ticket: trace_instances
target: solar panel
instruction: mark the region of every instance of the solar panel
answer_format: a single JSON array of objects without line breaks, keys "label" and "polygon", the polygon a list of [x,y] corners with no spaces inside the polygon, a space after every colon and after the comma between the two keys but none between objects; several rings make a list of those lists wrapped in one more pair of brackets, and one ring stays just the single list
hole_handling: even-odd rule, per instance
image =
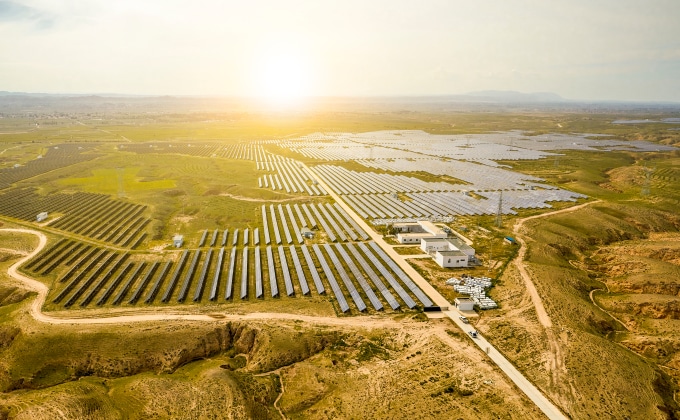
[{"label": "solar panel", "polygon": [[294,290],[287,261],[285,253],[284,247],[279,247],[278,250],[280,263],[284,278],[284,282],[286,287],[286,292],[287,296],[291,296],[295,293]]},{"label": "solar panel", "polygon": [[326,251],[330,257],[333,264],[340,277],[356,306],[359,311],[363,311],[366,309],[366,305],[360,295],[353,283],[347,272],[338,258],[330,244],[323,244]]},{"label": "solar panel", "polygon": [[[94,258],[89,261],[83,270],[79,272],[73,280],[57,295],[53,301],[54,303],[58,303],[62,299],[73,289],[88,272],[98,264],[101,259],[109,252],[105,250],[100,250],[98,254]],[[63,282],[66,277],[65,275],[62,279]],[[69,273],[70,273],[74,270],[70,270]],[[81,262],[85,262],[82,259]],[[92,253],[88,254],[91,255]]]},{"label": "solar panel", "polygon": [[319,294],[325,294],[325,288],[318,273],[318,271],[315,265],[306,245],[303,245],[300,247],[303,253],[304,258],[312,276],[316,289]]},{"label": "solar panel", "polygon": [[293,262],[297,276],[303,295],[308,295],[310,292],[306,277],[302,268],[300,260],[295,247],[291,245],[290,247],[290,251]]},{"label": "solar panel", "polygon": [[349,255],[347,253],[341,244],[336,244],[336,248],[338,252],[344,260],[346,264],[352,273],[354,277],[358,282],[371,303],[376,310],[382,310],[383,306],[379,299],[373,290],[368,282]]},{"label": "solar panel", "polygon": [[262,207],[262,213],[264,230],[265,244],[269,245],[271,241],[270,240],[269,230],[267,216],[266,206],[264,204]]},{"label": "solar panel", "polygon": [[316,221],[312,215],[307,205],[303,203],[302,207],[309,222],[309,223],[308,227],[311,229],[315,227],[318,227]]},{"label": "solar panel", "polygon": [[232,242],[232,246],[236,246],[238,243],[239,229],[235,229],[233,235]]},{"label": "solar panel", "polygon": [[356,260],[360,265],[364,271],[369,277],[373,283],[378,289],[391,307],[396,310],[401,306],[398,303],[395,298],[375,272],[355,247],[352,243],[348,243],[347,247]]},{"label": "solar panel", "polygon": [[328,236],[328,239],[332,242],[336,242],[336,238],[332,230],[329,226],[321,216],[318,211],[314,205],[310,205],[310,206],[317,218],[320,224],[321,224]]},{"label": "solar panel", "polygon": [[346,312],[349,310],[349,306],[338,284],[336,279],[326,261],[318,245],[314,244],[312,247],[314,251],[331,286],[331,288],[334,294],[342,312]]},{"label": "solar panel", "polygon": [[179,276],[186,262],[189,252],[188,250],[184,250],[180,258],[179,262],[174,272],[170,282],[161,300],[163,302],[167,302],[169,299],[174,289],[179,278]]},{"label": "solar panel", "polygon": [[157,268],[160,263],[156,261],[157,262],[153,262],[150,268],[145,275],[135,291],[132,296],[128,302],[129,304],[133,304],[137,302],[145,288],[155,272]]},{"label": "solar panel", "polygon": [[279,295],[278,285],[276,277],[275,263],[271,246],[268,246],[266,252],[267,252],[268,270],[270,283],[271,293],[272,297],[278,297]]},{"label": "solar panel", "polygon": [[272,220],[273,228],[275,236],[276,244],[281,244],[281,238],[277,221],[275,210],[273,205],[270,205],[270,212]]},{"label": "solar panel", "polygon": [[113,302],[114,305],[118,305],[123,300],[129,289],[143,268],[146,264],[145,262],[141,262],[137,267],[123,287],[116,296]]},{"label": "solar panel", "polygon": [[337,224],[333,226],[340,225],[351,238],[354,241],[358,240],[358,235],[354,231],[338,213],[329,203],[326,203],[326,207],[329,213],[334,219]]},{"label": "solar panel", "polygon": [[[347,241],[348,239],[346,235],[344,233],[339,227],[336,222],[323,205],[318,205],[319,208],[325,217],[328,222],[330,222],[330,223],[334,230],[337,234],[343,241]],[[319,216],[320,222],[321,220],[323,225],[323,218]],[[316,212],[317,216],[320,213]]]},{"label": "solar panel", "polygon": [[225,229],[223,233],[221,246],[224,247],[226,243],[228,236],[228,229]]},{"label": "solar panel", "polygon": [[281,223],[283,227],[285,236],[286,238],[287,244],[291,244],[292,243],[292,239],[286,219],[282,206],[279,203],[278,208],[279,214],[281,219]]},{"label": "solar panel", "polygon": [[364,243],[358,243],[358,245],[364,253],[379,271],[410,309],[412,309],[417,306],[415,302],[407,292],[403,288],[400,284],[387,269],[375,256]]},{"label": "solar panel", "polygon": [[212,284],[211,289],[211,293],[209,299],[213,302],[217,297],[217,293],[219,285],[223,263],[224,251],[224,247],[222,247],[219,252]]},{"label": "solar panel", "polygon": [[240,299],[247,299],[248,289],[248,247],[244,247],[243,252],[242,260],[241,281],[241,292]]},{"label": "solar panel", "polygon": [[101,305],[105,303],[113,292],[117,287],[130,270],[134,267],[134,263],[130,262],[123,268],[112,282],[110,286],[100,298],[97,303],[97,305]]},{"label": "solar panel", "polygon": [[219,231],[218,229],[215,229],[213,233],[211,241],[210,246],[213,247],[215,246]]},{"label": "solar panel", "polygon": [[308,226],[306,221],[298,204],[294,204],[295,211],[300,221],[301,228],[302,227],[306,227]]},{"label": "solar panel", "polygon": [[152,288],[145,299],[145,303],[151,303],[155,298],[158,292],[163,281],[167,275],[172,264],[172,260],[168,260],[165,264],[161,270]]},{"label": "solar panel", "polygon": [[205,259],[199,279],[199,280],[193,299],[194,302],[199,301],[201,299],[206,278],[209,268],[213,251],[212,249],[209,249]]},{"label": "solar panel", "polygon": [[383,260],[397,275],[400,279],[407,287],[421,302],[424,306],[428,307],[433,305],[432,301],[425,295],[422,291],[403,271],[392,259],[388,257],[385,253],[375,242],[372,241],[368,243],[373,249]]},{"label": "solar panel", "polygon": [[243,233],[243,245],[248,245],[249,241],[249,228],[246,228]]},{"label": "solar panel", "polygon": [[117,254],[111,252],[98,268],[96,268],[69,299],[65,302],[65,306],[68,307],[72,305],[85,291],[91,284],[108,265],[113,261]]},{"label": "solar panel", "polygon": [[208,231],[206,230],[204,230],[202,234],[201,238],[199,242],[199,247],[203,247],[204,246]]},{"label": "solar panel", "polygon": [[225,291],[225,300],[230,300],[233,296],[233,287],[235,274],[236,258],[236,254],[237,248],[232,248],[228,273],[227,279],[227,283]]},{"label": "solar panel", "polygon": [[358,224],[337,202],[333,204],[339,214],[345,218],[352,226],[361,238],[363,240],[368,240],[369,236]]},{"label": "solar panel", "polygon": [[253,241],[254,245],[259,245],[260,241],[259,232],[259,228],[255,228],[253,234]]},{"label": "solar panel", "polygon": [[187,272],[185,276],[183,284],[178,295],[177,302],[183,302],[186,298],[190,284],[195,273],[196,267],[201,254],[201,250],[197,250],[194,254],[194,256]]},{"label": "solar panel", "polygon": [[286,207],[292,227],[299,245],[300,244],[304,243],[304,239],[302,237],[300,233],[300,229],[294,216],[292,208],[290,205],[286,205]]},{"label": "solar panel", "polygon": [[263,295],[263,282],[262,277],[261,258],[260,247],[256,245],[255,250],[255,271],[256,293],[256,298],[261,298]]},{"label": "solar panel", "polygon": [[108,271],[100,279],[92,288],[81,303],[80,306],[87,306],[97,293],[103,286],[109,278],[122,264],[127,258],[129,254],[124,254],[119,257]]}]

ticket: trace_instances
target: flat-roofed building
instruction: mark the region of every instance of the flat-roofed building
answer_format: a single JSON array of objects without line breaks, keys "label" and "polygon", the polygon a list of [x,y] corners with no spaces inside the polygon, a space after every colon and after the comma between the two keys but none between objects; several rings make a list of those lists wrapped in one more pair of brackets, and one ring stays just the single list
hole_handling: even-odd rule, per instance
[{"label": "flat-roofed building", "polygon": [[458,250],[453,250],[451,251],[437,251],[434,257],[435,261],[442,267],[445,268],[468,267],[468,257],[462,252]]},{"label": "flat-roofed building", "polygon": [[434,260],[442,267],[446,268],[455,267],[467,267],[470,261],[474,259],[475,254],[475,250],[464,242],[456,238],[422,238],[420,249],[427,253],[433,255]]},{"label": "flat-roofed building", "polygon": [[427,221],[419,221],[415,223],[404,223],[394,224],[393,227],[398,232],[397,239],[401,244],[418,244],[425,238],[445,238],[449,235],[443,230],[431,222]]},{"label": "flat-roofed building", "polygon": [[474,309],[474,302],[472,299],[466,298],[455,298],[454,301],[454,306],[461,311],[473,311]]}]

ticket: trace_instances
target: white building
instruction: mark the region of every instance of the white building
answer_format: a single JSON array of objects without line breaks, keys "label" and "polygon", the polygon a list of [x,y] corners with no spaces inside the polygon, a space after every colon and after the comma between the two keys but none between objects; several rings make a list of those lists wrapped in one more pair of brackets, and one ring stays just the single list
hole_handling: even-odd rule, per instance
[{"label": "white building", "polygon": [[443,268],[460,267],[467,267],[469,263],[475,256],[475,250],[464,242],[456,238],[423,238],[421,241],[421,249],[425,252],[432,255],[435,261]]},{"label": "white building", "polygon": [[183,236],[178,234],[173,236],[173,243],[174,247],[178,248],[182,247],[183,243]]},{"label": "white building", "polygon": [[41,222],[47,219],[48,217],[48,212],[41,212],[36,216],[36,220],[37,222]]},{"label": "white building", "polygon": [[415,223],[404,223],[394,224],[393,228],[398,231],[397,240],[402,244],[418,244],[425,238],[445,238],[449,235],[431,222],[427,221],[419,221]]},{"label": "white building", "polygon": [[461,311],[473,311],[475,302],[471,299],[467,298],[455,298],[454,301],[454,306]]},{"label": "white building", "polygon": [[456,250],[454,251],[437,251],[434,256],[435,261],[443,268],[453,268],[468,267],[468,257],[461,251]]}]

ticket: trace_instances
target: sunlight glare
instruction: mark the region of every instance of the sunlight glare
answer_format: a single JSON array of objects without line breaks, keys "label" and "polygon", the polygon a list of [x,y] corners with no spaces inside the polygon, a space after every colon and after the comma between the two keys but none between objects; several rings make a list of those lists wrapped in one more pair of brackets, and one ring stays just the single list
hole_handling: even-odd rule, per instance
[{"label": "sunlight glare", "polygon": [[302,55],[288,48],[271,49],[264,54],[257,63],[256,84],[256,95],[270,104],[284,106],[298,104],[306,97],[310,95],[310,84],[311,73],[309,64]]}]

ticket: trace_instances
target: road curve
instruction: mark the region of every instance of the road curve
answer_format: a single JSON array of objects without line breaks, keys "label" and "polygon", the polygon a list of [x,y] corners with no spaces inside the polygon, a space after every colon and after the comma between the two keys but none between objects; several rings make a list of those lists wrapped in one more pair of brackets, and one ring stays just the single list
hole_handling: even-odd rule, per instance
[{"label": "road curve", "polygon": [[52,324],[118,324],[140,322],[176,320],[193,321],[210,321],[231,320],[235,321],[254,320],[278,320],[301,321],[313,324],[343,326],[360,326],[368,328],[387,328],[394,327],[400,324],[391,319],[382,317],[343,318],[333,317],[323,317],[284,313],[265,313],[231,314],[222,313],[208,314],[194,314],[178,313],[171,310],[160,310],[153,314],[145,313],[134,313],[127,315],[122,315],[92,318],[78,318],[53,316],[42,313],[42,306],[44,305],[49,288],[44,284],[20,273],[17,269],[44,249],[48,238],[41,232],[28,229],[19,229],[5,228],[0,229],[0,233],[4,232],[21,233],[34,235],[39,238],[39,244],[35,249],[13,264],[7,270],[8,275],[22,282],[29,289],[38,293],[37,297],[30,306],[30,313],[33,318],[40,322]]}]

